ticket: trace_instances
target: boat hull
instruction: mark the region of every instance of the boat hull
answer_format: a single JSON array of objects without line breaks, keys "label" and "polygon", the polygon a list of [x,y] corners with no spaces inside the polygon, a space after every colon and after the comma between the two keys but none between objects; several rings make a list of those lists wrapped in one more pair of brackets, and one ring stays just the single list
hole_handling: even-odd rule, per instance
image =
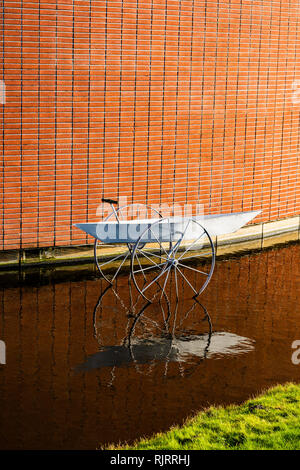
[{"label": "boat hull", "polygon": [[[144,234],[140,241],[149,243],[162,242],[167,242],[179,240],[184,235],[184,240],[195,239],[204,227],[210,236],[218,236],[232,233],[236,231],[259,215],[261,210],[227,214],[218,214],[190,217],[171,217],[163,219],[151,219],[123,221],[118,222],[114,221],[103,221],[95,223],[83,223],[73,224],[79,229],[98,240],[109,244],[130,243],[134,243]],[[198,223],[188,223],[191,219]]]}]

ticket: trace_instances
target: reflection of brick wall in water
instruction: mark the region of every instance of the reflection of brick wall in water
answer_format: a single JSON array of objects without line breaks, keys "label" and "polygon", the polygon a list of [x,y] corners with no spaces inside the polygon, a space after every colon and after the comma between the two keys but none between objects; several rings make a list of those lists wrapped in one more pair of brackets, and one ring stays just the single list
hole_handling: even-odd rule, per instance
[{"label": "reflection of brick wall in water", "polygon": [[[122,343],[129,319],[120,302],[109,292],[104,300],[102,322],[99,311],[96,320],[99,336],[94,338],[93,311],[101,291],[101,281],[67,282],[41,286],[4,289],[0,291],[0,303],[3,307],[0,337],[6,340],[8,354],[7,362],[0,374],[0,441],[2,449],[7,448],[94,448],[105,442],[118,442],[165,429],[212,402],[216,404],[243,400],[263,389],[279,382],[300,381],[300,367],[291,363],[291,343],[298,338],[299,326],[299,248],[296,246],[218,262],[215,275],[201,299],[211,316],[214,331],[230,332],[256,340],[254,351],[243,355],[203,361],[197,365],[169,363],[168,378],[164,379],[165,363],[160,363],[151,368],[149,364],[129,367],[96,369],[83,373],[75,373],[73,369],[99,350],[97,338],[106,346]],[[120,276],[117,283],[121,301],[128,299],[128,278]],[[184,328],[199,330],[196,317],[192,312],[192,323],[184,322]]]},{"label": "reflection of brick wall in water", "polygon": [[263,208],[262,221],[299,214],[299,191],[297,185],[299,166],[299,96],[300,82],[298,2],[247,2],[187,0],[100,1],[63,1],[52,4],[46,1],[20,4],[7,0],[4,18],[4,68],[1,84],[1,98],[5,128],[4,137],[5,164],[3,177],[4,207],[0,222],[5,225],[0,246],[7,249],[17,247],[80,244],[91,241],[71,225],[76,221],[94,221],[101,196],[116,198],[127,196],[129,201],[182,203],[200,201],[209,212],[227,212]]}]

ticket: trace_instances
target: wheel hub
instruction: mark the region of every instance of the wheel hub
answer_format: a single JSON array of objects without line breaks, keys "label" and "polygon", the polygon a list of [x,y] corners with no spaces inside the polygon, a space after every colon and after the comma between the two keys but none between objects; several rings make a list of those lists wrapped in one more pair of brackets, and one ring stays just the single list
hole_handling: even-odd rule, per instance
[{"label": "wheel hub", "polygon": [[170,266],[174,266],[174,267],[178,265],[178,260],[174,258],[169,258],[168,261],[168,265]]}]

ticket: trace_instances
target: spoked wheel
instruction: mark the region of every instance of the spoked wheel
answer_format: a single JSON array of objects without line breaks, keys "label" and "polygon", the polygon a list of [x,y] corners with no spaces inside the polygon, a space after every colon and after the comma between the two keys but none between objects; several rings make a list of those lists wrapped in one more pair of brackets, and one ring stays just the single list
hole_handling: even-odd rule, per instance
[{"label": "spoked wheel", "polygon": [[[126,244],[115,246],[116,256],[109,256],[105,257],[100,255],[106,250],[112,251],[111,250],[112,245],[109,246],[97,239],[95,239],[94,246],[94,255],[95,263],[101,275],[108,283],[112,284],[118,275],[124,265],[130,261],[134,246],[134,244]],[[111,212],[104,220],[106,221],[115,220],[119,221],[141,219],[145,219],[153,217],[162,217],[159,211],[147,205],[139,203],[135,203],[122,206],[115,210],[115,212]],[[101,249],[99,254],[98,251],[99,247]],[[140,246],[144,246],[146,244],[140,244]]]},{"label": "spoked wheel", "polygon": [[94,257],[96,265],[101,275],[108,283],[112,284],[115,279],[119,273],[122,267],[125,263],[127,259],[130,259],[131,249],[131,245],[126,246],[128,249],[121,252],[114,257],[107,260],[100,260],[97,251],[97,249],[103,245],[100,241],[96,239],[94,245]]},{"label": "spoked wheel", "polygon": [[214,245],[210,236],[206,230],[197,220],[191,218],[178,220],[163,218],[149,225],[139,238],[133,248],[131,258],[131,273],[135,286],[142,296],[147,300],[153,299],[153,289],[159,284],[163,292],[179,296],[179,292],[183,287],[186,293],[186,287],[195,298],[204,291],[212,276],[215,264],[215,252]]}]

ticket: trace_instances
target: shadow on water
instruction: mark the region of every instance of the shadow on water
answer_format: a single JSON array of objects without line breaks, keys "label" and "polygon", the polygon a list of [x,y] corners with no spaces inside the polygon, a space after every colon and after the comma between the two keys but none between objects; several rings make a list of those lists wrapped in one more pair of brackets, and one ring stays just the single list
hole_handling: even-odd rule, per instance
[{"label": "shadow on water", "polygon": [[0,448],[65,449],[92,449],[111,442],[128,441],[166,429],[176,423],[180,424],[187,416],[211,404],[237,403],[271,385],[289,380],[300,381],[300,368],[291,361],[293,341],[300,339],[299,274],[299,244],[217,262],[215,274],[207,290],[197,299],[191,298],[183,285],[179,286],[179,299],[177,300],[172,286],[149,303],[139,295],[126,276],[120,278],[112,288],[93,274],[56,280],[54,275],[48,283],[34,283],[2,287],[1,294],[0,339],[6,342],[6,365],[0,365]]}]

